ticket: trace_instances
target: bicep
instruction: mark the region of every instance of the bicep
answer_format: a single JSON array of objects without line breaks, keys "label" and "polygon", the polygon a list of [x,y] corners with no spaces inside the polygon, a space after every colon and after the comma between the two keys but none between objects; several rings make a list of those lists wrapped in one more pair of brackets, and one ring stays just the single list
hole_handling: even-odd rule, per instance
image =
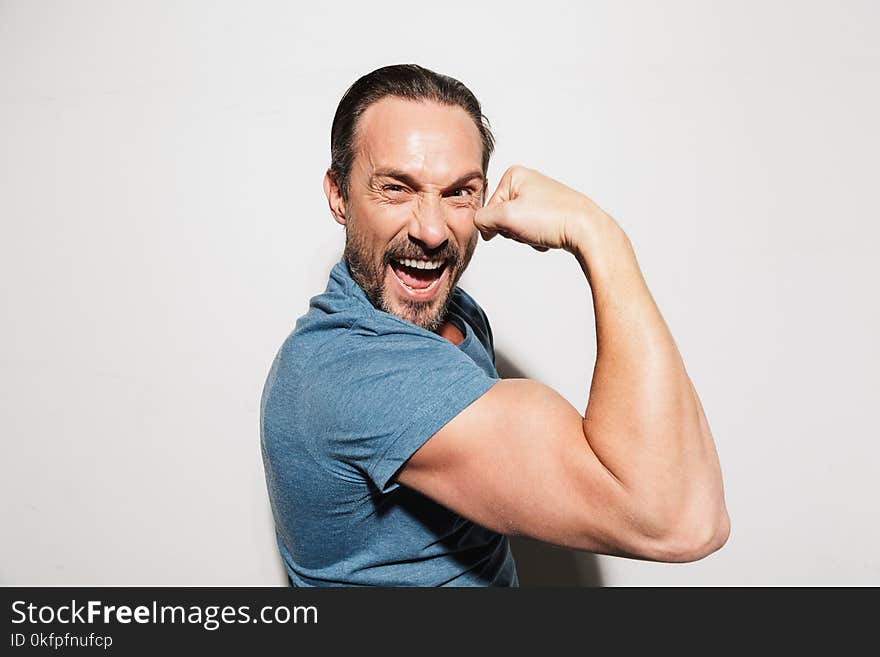
[{"label": "bicep", "polygon": [[546,385],[526,379],[508,379],[499,381],[443,427],[409,458],[396,478],[402,484],[422,492],[443,505],[481,525],[505,534],[520,534],[568,547],[612,554],[628,554],[626,537],[629,530],[625,490],[591,450],[583,432],[583,417],[567,400]]}]

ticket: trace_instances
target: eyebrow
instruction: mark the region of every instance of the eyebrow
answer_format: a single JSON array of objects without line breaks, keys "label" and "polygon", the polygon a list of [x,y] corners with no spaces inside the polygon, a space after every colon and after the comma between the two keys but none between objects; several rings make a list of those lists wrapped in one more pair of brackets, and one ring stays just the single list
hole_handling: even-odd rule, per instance
[{"label": "eyebrow", "polygon": [[[382,178],[392,178],[418,191],[421,186],[411,175],[401,170],[390,168],[385,168],[374,171],[371,179]],[[449,185],[445,187],[443,191],[446,191],[457,188],[475,179],[485,182],[485,179],[481,171],[473,171],[459,177]]]}]

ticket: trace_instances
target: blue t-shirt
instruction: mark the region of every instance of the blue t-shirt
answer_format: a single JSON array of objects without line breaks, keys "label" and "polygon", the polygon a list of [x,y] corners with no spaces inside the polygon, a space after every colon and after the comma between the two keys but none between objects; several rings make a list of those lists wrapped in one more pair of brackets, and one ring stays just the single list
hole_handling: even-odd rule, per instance
[{"label": "blue t-shirt", "polygon": [[484,312],[466,292],[456,286],[451,294],[448,319],[466,336],[460,345],[373,306],[342,259],[332,268],[326,291],[310,300],[310,307],[279,350],[266,381],[261,404],[261,443],[268,491],[274,517],[278,546],[291,583],[298,586],[517,586],[517,577],[508,539],[453,512],[393,480],[399,469],[432,435],[497,382],[491,331]]}]

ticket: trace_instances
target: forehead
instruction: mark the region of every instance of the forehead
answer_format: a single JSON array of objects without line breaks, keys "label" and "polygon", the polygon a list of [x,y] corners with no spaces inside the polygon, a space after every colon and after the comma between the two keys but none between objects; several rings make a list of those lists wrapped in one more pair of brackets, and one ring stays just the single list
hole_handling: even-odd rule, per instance
[{"label": "forehead", "polygon": [[394,97],[386,97],[368,107],[359,119],[355,163],[369,171],[386,167],[402,169],[414,175],[442,178],[459,176],[465,170],[482,170],[482,143],[479,131],[470,115],[461,107],[444,105],[434,102],[413,101]]}]

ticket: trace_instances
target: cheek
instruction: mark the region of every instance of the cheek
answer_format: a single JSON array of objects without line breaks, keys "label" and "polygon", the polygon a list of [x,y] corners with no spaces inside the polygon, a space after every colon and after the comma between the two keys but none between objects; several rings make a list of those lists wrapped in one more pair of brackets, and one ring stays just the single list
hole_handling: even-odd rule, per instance
[{"label": "cheek", "polygon": [[456,237],[457,241],[463,248],[478,230],[474,224],[475,208],[458,208],[449,214],[449,227]]},{"label": "cheek", "polygon": [[367,234],[369,241],[384,252],[389,244],[399,239],[401,233],[406,233],[406,228],[408,215],[398,206],[389,206],[371,207],[369,211],[361,213],[359,220],[361,230]]}]

